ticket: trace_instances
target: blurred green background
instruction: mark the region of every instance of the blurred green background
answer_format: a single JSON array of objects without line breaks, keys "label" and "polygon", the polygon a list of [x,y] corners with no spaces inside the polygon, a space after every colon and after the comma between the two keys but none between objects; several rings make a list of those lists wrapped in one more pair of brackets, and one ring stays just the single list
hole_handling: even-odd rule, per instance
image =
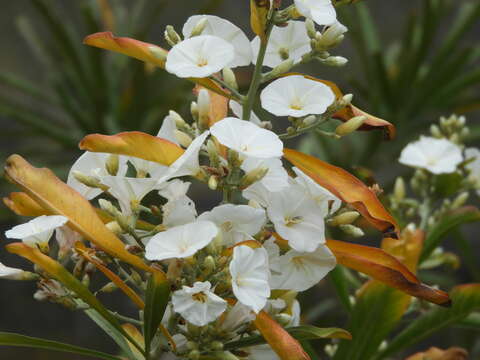
[{"label": "blurred green background", "polygon": [[[165,46],[163,30],[170,23],[179,31],[188,16],[199,13],[212,13],[229,19],[253,36],[249,26],[249,2],[228,0],[74,0],[16,0],[2,3],[0,15],[0,41],[3,50],[0,59],[0,162],[12,153],[19,153],[38,166],[48,166],[63,178],[79,152],[75,145],[84,135],[92,132],[111,133],[135,129],[155,134],[169,108],[187,116],[191,99],[191,84],[181,81],[161,70],[151,68],[138,61],[82,45],[83,37],[93,32],[111,30],[117,35],[132,37]],[[469,143],[480,147],[480,73],[479,60],[480,6],[476,0],[365,0],[355,5],[342,7],[338,16],[350,29],[343,44],[334,52],[351,60],[345,68],[327,68],[313,63],[299,70],[337,83],[345,93],[354,93],[354,104],[366,111],[394,123],[398,130],[398,138],[392,142],[381,141],[381,133],[364,133],[335,141],[314,134],[305,136],[289,144],[353,171],[359,166],[373,170],[378,181],[388,188],[395,177],[408,169],[398,166],[395,161],[402,147],[428,129],[440,115],[465,114],[472,130]],[[114,346],[83,314],[76,314],[52,304],[35,302],[32,298],[34,284],[2,282],[0,286],[0,330],[9,330],[106,350]],[[313,306],[306,313],[309,320],[323,326],[344,325],[346,316],[341,310],[328,282],[324,282],[306,295],[310,299],[322,299],[322,306]],[[461,331],[443,332],[418,346],[420,350],[432,345],[468,347],[479,355],[480,347]],[[63,355],[30,350],[0,348],[0,358],[63,359]],[[449,288],[454,283],[478,281],[470,271],[463,268],[435,281]],[[2,206],[0,210],[1,230],[11,227],[18,220]],[[209,208],[213,202],[198,190],[192,197],[198,201],[199,210]],[[1,252],[0,260],[11,265],[20,264],[18,259]],[[240,86],[249,79],[249,70],[239,69]],[[2,179],[0,190],[4,196],[13,188]],[[473,238],[480,227],[471,225],[464,233]],[[133,310],[116,301],[116,306],[128,312]]]}]

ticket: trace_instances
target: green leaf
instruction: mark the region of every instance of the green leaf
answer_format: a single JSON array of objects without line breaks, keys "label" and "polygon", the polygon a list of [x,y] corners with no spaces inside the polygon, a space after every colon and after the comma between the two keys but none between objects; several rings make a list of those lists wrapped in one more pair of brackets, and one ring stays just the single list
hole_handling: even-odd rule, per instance
[{"label": "green leaf", "polygon": [[420,263],[428,258],[428,257],[432,252],[440,243],[447,234],[458,226],[465,223],[480,221],[480,210],[472,206],[465,206],[450,213],[445,216],[429,231],[424,243],[424,247],[420,259]]},{"label": "green leaf", "polygon": [[333,284],[340,301],[347,311],[351,312],[352,306],[349,297],[350,295],[346,271],[350,271],[344,267],[340,266],[336,266],[329,274],[329,278]]},{"label": "green leaf", "polygon": [[25,347],[71,353],[92,357],[97,359],[116,360],[121,360],[121,358],[116,356],[94,350],[54,341],[31,337],[13,333],[4,332],[0,332],[0,345],[8,346]]},{"label": "green leaf", "polygon": [[[315,340],[315,339],[330,338],[351,339],[352,337],[348,331],[340,328],[321,328],[309,325],[286,328],[285,329],[291,336],[300,341]],[[228,350],[235,349],[257,345],[265,344],[266,340],[260,335],[253,335],[239,340],[230,342],[225,344],[225,349]]]},{"label": "green leaf", "polygon": [[168,281],[163,273],[153,273],[149,279],[145,296],[144,323],[144,328],[145,348],[146,354],[150,354],[151,343],[159,327],[168,303],[170,294],[170,286]]},{"label": "green leaf", "polygon": [[402,349],[410,346],[438,331],[460,321],[465,318],[471,313],[480,309],[480,284],[467,284],[458,286],[453,289],[451,293],[452,303],[452,307],[447,309],[445,308],[435,307],[422,316],[413,321],[391,341],[387,347],[378,354],[374,359],[382,359],[393,354]]},{"label": "green leaf", "polygon": [[442,174],[434,177],[434,185],[435,191],[440,198],[448,197],[453,195],[460,189],[462,185],[462,181],[464,180],[462,175],[458,173],[454,173],[450,174]]},{"label": "green leaf", "polygon": [[358,360],[371,359],[372,355],[377,351],[381,343],[388,335],[398,323],[409,305],[411,297],[398,290],[389,287],[377,281],[370,281],[362,287],[352,312],[348,328],[352,335],[352,341],[341,341],[333,359],[336,360]]}]

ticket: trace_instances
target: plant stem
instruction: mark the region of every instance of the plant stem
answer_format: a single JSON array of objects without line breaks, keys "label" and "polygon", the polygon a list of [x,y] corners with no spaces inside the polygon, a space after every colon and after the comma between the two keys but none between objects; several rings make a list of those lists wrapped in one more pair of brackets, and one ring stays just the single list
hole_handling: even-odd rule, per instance
[{"label": "plant stem", "polygon": [[212,76],[209,78],[211,79],[227,89],[228,90],[233,94],[235,98],[241,102],[243,102],[245,98],[245,96],[244,96],[236,89],[227,84],[226,82],[219,78]]},{"label": "plant stem", "polygon": [[131,318],[120,314],[116,312],[111,312],[112,315],[118,319],[122,321],[128,322],[134,324],[134,325],[143,326],[143,322],[136,319]]},{"label": "plant stem", "polygon": [[243,105],[243,109],[242,120],[249,120],[250,116],[258,89],[259,88],[262,76],[262,69],[268,43],[269,37],[274,24],[271,18],[267,21],[266,32],[266,37],[265,41],[262,41],[260,47],[252,79],[248,93],[245,101]]}]

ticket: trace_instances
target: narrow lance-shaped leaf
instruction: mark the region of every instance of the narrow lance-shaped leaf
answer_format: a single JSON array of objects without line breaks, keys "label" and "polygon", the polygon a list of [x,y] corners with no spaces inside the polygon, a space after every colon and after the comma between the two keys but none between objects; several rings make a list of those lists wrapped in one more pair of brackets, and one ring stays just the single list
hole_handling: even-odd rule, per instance
[{"label": "narrow lance-shaped leaf", "polygon": [[371,224],[383,232],[398,237],[399,227],[396,221],[388,212],[379,200],[373,191],[357,178],[341,168],[332,165],[311,156],[292,149],[284,149],[284,157],[319,184],[329,190],[343,201],[349,204],[359,211]]},{"label": "narrow lance-shaped leaf", "polygon": [[33,248],[23,243],[18,242],[7,244],[6,249],[11,253],[16,254],[27,259],[41,268],[50,276],[61,283],[81,299],[92,308],[96,310],[100,315],[118,330],[130,341],[135,345],[135,341],[126,333],[125,333],[116,319],[81,282],[77,279],[59,263],[53,259],[45,255],[35,248]]},{"label": "narrow lance-shaped leaf", "polygon": [[[132,339],[135,339],[136,343],[140,345],[143,348],[145,348],[143,335],[140,332],[135,326],[129,323],[127,323],[122,325],[122,329],[131,336]],[[130,342],[127,343],[130,347],[131,351],[135,357],[136,359],[141,360],[145,359],[145,358],[142,353],[135,346],[135,345]]]},{"label": "narrow lance-shaped leaf", "polygon": [[82,139],[79,145],[80,149],[95,152],[116,154],[136,157],[142,159],[159,163],[163,165],[169,166],[184,153],[183,149],[177,145],[165,139],[160,138],[144,133],[136,131],[124,132],[114,135],[110,135],[92,134],[88,135]]},{"label": "narrow lance-shaped leaf", "polygon": [[282,360],[310,360],[309,356],[303,349],[299,342],[290,335],[287,331],[268,315],[265,311],[260,311],[253,323],[271,347]]},{"label": "narrow lance-shaped leaf", "polygon": [[149,353],[152,341],[159,327],[168,303],[170,294],[170,286],[164,274],[160,273],[154,273],[149,277],[145,298],[144,323],[144,333],[146,349],[146,352]]},{"label": "narrow lance-shaped leaf", "polygon": [[109,254],[134,266],[149,272],[154,270],[145,264],[140,258],[128,252],[125,248],[124,243],[113,234],[104,224],[88,201],[77,192],[59,179],[49,169],[41,168],[35,168],[19,155],[12,155],[7,160],[5,169],[7,177],[14,183],[22,188],[27,194],[31,198],[50,213],[53,214],[63,215],[69,219],[68,225]]},{"label": "narrow lance-shaped leaf", "polygon": [[[156,45],[125,37],[116,37],[110,32],[99,32],[87,36],[84,40],[84,44],[120,53],[157,66],[163,69],[165,68],[165,60],[168,52],[164,49]],[[196,83],[225,97],[230,97],[230,95],[221,88],[212,80],[208,78],[189,78],[189,80]]]},{"label": "narrow lance-shaped leaf", "polygon": [[24,347],[48,350],[88,356],[96,359],[115,360],[120,360],[122,358],[98,351],[59,342],[38,338],[31,337],[13,333],[4,332],[0,332],[0,345],[7,346]]},{"label": "narrow lance-shaped leaf", "polygon": [[446,306],[450,306],[450,300],[448,294],[440,290],[435,289],[421,283],[414,274],[409,271],[401,262],[381,249],[334,240],[327,240],[327,245],[336,257],[338,263],[345,266],[368,275],[377,280],[402,291],[408,294],[431,302],[439,305]]}]

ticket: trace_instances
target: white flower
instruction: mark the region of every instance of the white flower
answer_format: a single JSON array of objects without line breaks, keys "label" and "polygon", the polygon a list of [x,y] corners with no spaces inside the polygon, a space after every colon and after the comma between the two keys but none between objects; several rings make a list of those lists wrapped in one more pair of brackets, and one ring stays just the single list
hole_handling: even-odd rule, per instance
[{"label": "white flower", "polygon": [[331,1],[332,0],[294,0],[295,5],[298,12],[302,15],[313,20],[313,21],[319,25],[328,25],[334,23],[336,20],[336,13],[335,8]]},{"label": "white flower", "polygon": [[[73,175],[75,171],[79,171],[85,175],[97,178],[100,176],[104,176],[108,175],[105,164],[110,154],[104,153],[96,153],[87,151],[78,158],[73,165],[68,174],[67,184],[78,192],[88,200],[92,199],[104,192],[101,189],[89,187],[79,182]],[[119,169],[117,175],[120,176],[124,176],[128,169],[126,157],[119,156]]]},{"label": "white flower", "polygon": [[0,278],[3,279],[16,280],[20,280],[24,277],[23,276],[24,271],[22,269],[14,268],[6,266],[0,262]]},{"label": "white flower", "polygon": [[[274,26],[270,36],[265,56],[264,65],[273,68],[279,65],[284,61],[288,59],[292,59],[294,63],[298,63],[301,59],[303,55],[311,51],[310,40],[307,34],[305,23],[301,21],[289,21],[285,27]],[[252,42],[252,46],[254,53],[254,61],[256,61],[261,43],[260,38],[257,36]]]},{"label": "white flower", "polygon": [[260,344],[262,345],[258,345],[250,347],[247,350],[249,354],[248,359],[249,360],[280,360],[280,358],[270,346],[269,344]]},{"label": "white flower", "polygon": [[241,169],[247,173],[254,170],[258,168],[265,168],[269,170],[264,177],[258,182],[252,185],[260,183],[265,187],[271,192],[275,192],[279,191],[283,189],[289,185],[288,180],[288,174],[282,165],[282,161],[278,158],[263,159],[248,157],[242,162]]},{"label": "white flower", "polygon": [[193,29],[201,20],[206,19],[206,25],[201,35],[212,35],[221,38],[233,46],[235,53],[235,58],[229,65],[230,68],[249,65],[252,59],[252,54],[249,41],[247,37],[240,28],[227,20],[213,15],[194,15],[189,18],[185,24],[182,31],[185,38],[189,38]]},{"label": "white flower", "polygon": [[[242,119],[243,110],[242,105],[234,100],[230,100],[229,103],[230,108],[235,116],[240,119]],[[259,126],[261,125],[261,121],[256,114],[252,111],[251,110],[249,122],[250,121]]]},{"label": "white flower", "polygon": [[230,65],[235,57],[235,51],[233,46],[226,41],[216,36],[206,35],[200,35],[183,41],[172,47],[168,54],[165,67],[167,71],[174,74],[179,77],[184,78],[192,77],[201,78],[207,77],[217,72]]},{"label": "white flower", "polygon": [[307,175],[297,168],[293,166],[292,170],[296,173],[297,177],[294,178],[294,182],[304,187],[307,192],[310,196],[317,204],[323,211],[325,216],[335,213],[341,206],[342,202],[337,197],[314,181]]},{"label": "white flower", "polygon": [[81,241],[82,235],[65,225],[60,227],[56,228],[55,234],[55,238],[58,244],[59,248],[58,255],[59,259],[63,259],[70,251],[74,246],[76,242]]},{"label": "white flower", "polygon": [[208,245],[217,234],[218,230],[215,224],[209,221],[196,221],[196,222],[174,227],[153,236],[147,244],[145,256],[148,260],[156,260],[158,261],[173,258],[184,258],[192,256],[199,250]]},{"label": "white flower", "polygon": [[159,195],[165,198],[170,201],[176,200],[176,199],[184,197],[187,193],[191,184],[190,182],[185,182],[179,179],[176,179],[166,182],[163,187],[159,191]]},{"label": "white flower", "polygon": [[195,204],[186,194],[191,184],[190,182],[184,182],[178,179],[174,179],[174,180],[167,182],[163,188],[159,192],[160,195],[168,200],[167,203],[162,206],[163,216],[163,225],[169,227],[181,225],[193,222],[197,215]]},{"label": "white flower", "polygon": [[461,149],[453,143],[445,139],[438,139],[430,137],[421,136],[419,140],[409,144],[402,150],[400,157],[399,162],[405,165],[425,169],[434,174],[451,173],[455,171],[457,167],[463,160]]},{"label": "white flower", "polygon": [[228,117],[216,123],[210,130],[212,135],[222,144],[233,150],[247,157],[264,158],[281,157],[283,154],[283,143],[276,134],[271,131],[261,128],[251,122],[242,120],[235,118]]},{"label": "white flower", "polygon": [[467,148],[465,151],[465,158],[466,160],[471,159],[473,158],[474,160],[468,163],[466,166],[471,172],[471,176],[477,183],[479,187],[478,191],[477,189],[477,193],[480,197],[480,150],[476,148]]},{"label": "white flower", "polygon": [[53,215],[49,216],[43,215],[33,219],[26,223],[18,225],[5,232],[5,236],[8,238],[20,239],[29,246],[35,247],[38,245],[40,248],[47,247],[48,242],[56,228],[60,227],[67,223],[68,219],[66,217],[58,215]]},{"label": "white flower", "polygon": [[201,170],[199,163],[199,153],[204,142],[206,138],[210,133],[207,131],[202,134],[194,139],[183,154],[172,164],[170,166],[166,174],[160,179],[159,178],[159,183],[162,183],[170,179],[175,177],[186,176],[196,176]]},{"label": "white flower", "polygon": [[175,291],[172,296],[172,302],[174,311],[181,314],[184,319],[197,326],[204,326],[218,318],[227,308],[227,302],[223,299],[215,294],[210,290],[211,286],[210,282],[195,282],[193,287],[183,286],[181,290]]},{"label": "white flower", "polygon": [[232,289],[234,294],[239,301],[250,308],[256,313],[263,309],[270,294],[269,279],[269,275],[268,254],[264,248],[253,249],[245,245],[235,246],[233,253],[233,258],[229,266],[230,273],[232,278]]},{"label": "white flower", "polygon": [[305,190],[302,186],[294,183],[287,188],[268,197],[267,214],[270,219],[273,223],[278,234],[288,241],[290,247],[300,252],[312,252],[316,250],[318,245],[325,242],[325,235],[324,214],[321,209]]},{"label": "white flower", "polygon": [[105,185],[109,187],[109,192],[118,200],[123,213],[129,216],[132,212],[132,205],[134,204],[138,205],[147,194],[159,187],[157,180],[152,178],[135,178],[129,177],[107,176],[101,177],[101,182]]},{"label": "white flower", "polygon": [[220,327],[223,331],[230,332],[238,332],[240,328],[248,324],[255,319],[255,315],[250,308],[243,304],[238,300],[233,307],[228,311],[223,322]]},{"label": "white flower", "polygon": [[297,291],[305,291],[313,286],[326,276],[326,274],[334,268],[336,264],[336,259],[330,250],[325,245],[321,245],[313,252],[302,253],[294,250],[290,250],[285,254],[279,257],[274,267],[271,267],[272,275],[270,284],[272,289],[281,289]]},{"label": "white flower", "polygon": [[227,247],[239,242],[250,239],[261,230],[266,221],[265,211],[262,209],[257,209],[247,205],[241,205],[225,204],[216,207],[209,211],[202,213],[198,219],[212,221],[218,226],[222,233],[223,242]]},{"label": "white flower", "polygon": [[292,75],[275,80],[263,90],[260,97],[263,108],[276,116],[284,116],[301,117],[313,114],[314,115],[323,114],[327,109],[335,100],[335,96],[332,90],[326,85],[320,82],[309,79],[301,75]]}]

